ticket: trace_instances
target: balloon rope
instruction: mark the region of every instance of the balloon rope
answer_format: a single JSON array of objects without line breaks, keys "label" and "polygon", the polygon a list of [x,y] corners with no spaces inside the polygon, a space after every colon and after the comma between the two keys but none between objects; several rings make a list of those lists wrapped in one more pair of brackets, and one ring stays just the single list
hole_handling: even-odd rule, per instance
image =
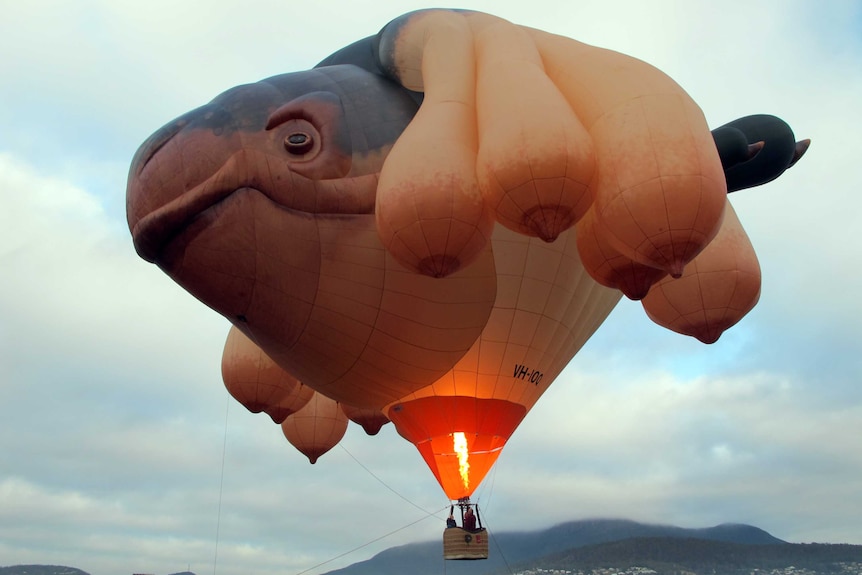
[{"label": "balloon rope", "polygon": [[[485,506],[486,512],[490,506],[490,501],[493,494],[498,466],[499,460],[494,462],[490,471],[490,476],[489,481],[487,484],[487,497],[485,501]],[[486,484],[482,483],[484,484],[479,488],[482,488],[482,494],[485,490],[484,488]]]},{"label": "balloon rope", "polygon": [[[340,443],[338,445],[361,467],[380,483],[399,497],[430,516],[432,514],[406,497],[402,495],[386,483],[363,464]],[[433,513],[440,513],[438,511]]]},{"label": "balloon rope", "polygon": [[[490,477],[490,484],[488,490],[488,494],[486,502],[486,511],[487,511],[491,497],[493,493],[499,460],[496,460],[492,467]],[[487,520],[486,522],[486,529],[488,529],[487,533],[490,539],[493,543],[499,555],[508,569],[509,573],[513,573],[511,568],[498,542],[494,536],[492,531],[487,528]]]},{"label": "balloon rope", "polygon": [[426,514],[425,516],[420,518],[397,529],[385,534],[345,552],[324,561],[297,573],[294,575],[302,575],[338,559],[344,557],[372,544],[386,538],[425,520],[446,509],[445,507],[432,513],[423,510]]},{"label": "balloon rope", "polygon": [[[308,568],[295,574],[296,575],[303,575],[331,562],[351,554],[365,547],[388,537],[442,512],[446,511],[447,507],[451,506],[451,502],[442,508],[432,512],[426,510],[399,493],[375,474],[363,464],[345,447],[340,442],[338,445],[361,467],[385,487],[402,499],[426,514],[425,516],[418,519],[399,528],[356,547]],[[498,542],[489,529],[488,533],[510,574],[514,572],[503,554]],[[446,562],[444,559],[443,568],[444,575],[446,572]]]},{"label": "balloon rope", "polygon": [[514,573],[503,552],[503,551],[493,533],[487,526],[487,521],[486,523],[486,530],[487,535],[493,543],[500,557],[503,561],[509,573],[512,574]]},{"label": "balloon rope", "polygon": [[231,398],[228,397],[225,413],[225,419],[221,471],[217,515],[217,519],[215,539],[215,547],[213,565],[213,575],[217,574],[216,573],[220,527],[220,518],[222,501],[224,478],[226,447],[228,427],[228,417]]}]

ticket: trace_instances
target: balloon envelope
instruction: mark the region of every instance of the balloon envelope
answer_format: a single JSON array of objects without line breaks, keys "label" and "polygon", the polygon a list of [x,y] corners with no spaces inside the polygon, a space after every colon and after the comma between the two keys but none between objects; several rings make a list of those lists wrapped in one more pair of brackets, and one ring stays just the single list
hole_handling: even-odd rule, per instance
[{"label": "balloon envelope", "polygon": [[281,423],[286,416],[300,408],[310,397],[309,389],[303,390],[301,383],[270,359],[261,349],[236,327],[232,325],[226,340],[222,358],[222,377],[228,392],[240,403],[253,413],[265,412],[277,423]]},{"label": "balloon envelope", "polygon": [[340,404],[341,407],[348,419],[361,426],[368,435],[376,435],[385,424],[389,423],[389,419],[379,410],[357,407],[346,404]]},{"label": "balloon envelope", "polygon": [[598,230],[595,211],[591,209],[579,222],[577,228],[577,240],[579,252],[584,266],[593,278],[602,285],[622,291],[630,299],[641,300],[656,282],[668,274],[664,270],[633,261],[620,253],[609,244],[604,234]]},{"label": "balloon envelope", "polygon": [[269,406],[266,410],[274,422],[280,424],[289,416],[305,406],[311,399],[315,393],[313,389],[299,382],[292,392],[284,396],[274,405]]},{"label": "balloon envelope", "polygon": [[400,434],[415,445],[451,500],[471,495],[494,462],[508,439],[530,409],[615,306],[621,296],[620,292],[601,286],[592,280],[580,262],[573,229],[563,232],[553,244],[525,236],[497,224],[491,239],[497,274],[497,298],[485,329],[466,355],[445,375],[433,384],[403,398],[389,406],[386,412]]},{"label": "balloon envelope", "polygon": [[761,278],[760,267],[752,245],[729,201],[722,224],[717,236],[687,267],[682,277],[676,279],[669,277],[657,283],[642,301],[645,312],[656,323],[679,333],[695,337],[704,343],[715,343],[722,333],[742,319],[756,304],[760,296]]},{"label": "balloon envelope", "polygon": [[319,393],[314,393],[310,401],[301,409],[284,420],[281,425],[284,436],[295,448],[308,457],[310,463],[314,464],[320,456],[332,449],[343,437],[347,429],[348,419],[337,402]]},{"label": "balloon envelope", "polygon": [[[234,88],[163,127],[140,147],[128,176],[127,215],[137,252],[249,335],[270,359],[318,393],[282,423],[285,436],[314,461],[342,437],[348,418],[336,402],[383,412],[419,450],[447,494],[455,500],[474,491],[521,420],[610,312],[623,293],[643,300],[649,316],[661,324],[708,341],[757,302],[752,281],[736,282],[754,269],[748,256],[726,263],[724,254],[745,252],[747,239],[735,233],[730,251],[720,236],[727,191],[765,183],[793,165],[807,148],[782,121],[769,116],[744,117],[711,134],[701,110],[672,78],[640,60],[472,11],[422,10],[397,18],[377,33],[333,55],[314,70],[285,74]],[[224,380],[243,380],[243,402],[255,410],[275,402],[276,385],[260,387],[262,354],[248,356],[248,375],[228,374]],[[229,370],[241,359],[237,351],[225,355]]]}]

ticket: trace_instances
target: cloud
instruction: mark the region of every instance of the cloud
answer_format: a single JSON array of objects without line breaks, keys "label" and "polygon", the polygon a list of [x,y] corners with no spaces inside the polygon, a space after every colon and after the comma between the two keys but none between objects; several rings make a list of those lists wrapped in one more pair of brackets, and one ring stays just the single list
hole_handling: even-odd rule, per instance
[{"label": "cloud", "polygon": [[[142,571],[172,572],[214,557],[216,527],[220,524],[219,562],[228,571],[246,568],[263,571],[294,566],[296,572],[319,560],[364,543],[367,532],[333,519],[332,508],[383,508],[391,492],[369,498],[356,491],[358,464],[342,451],[329,454],[314,468],[287,444],[279,429],[264,416],[253,416],[234,403],[230,408],[220,375],[220,355],[229,324],[185,293],[155,268],[136,257],[123,222],[107,213],[97,197],[63,180],[43,175],[16,155],[0,154],[0,197],[8,210],[0,211],[0,264],[5,278],[0,284],[0,417],[9,433],[0,434],[0,450],[11,464],[0,477],[0,519],[3,556],[18,562],[55,562],[74,565],[96,573],[115,570],[116,562],[139,565]],[[412,464],[394,474],[413,485],[418,474],[426,478],[424,490],[439,493],[414,449],[388,429],[380,435],[390,454],[411,458]],[[356,455],[379,470],[392,466],[381,453],[371,453],[359,442]],[[321,544],[309,524],[340,536]],[[284,538],[295,541],[295,551],[276,552]],[[365,479],[364,486],[382,490],[374,479]],[[400,500],[417,518],[425,514]],[[353,441],[362,431],[353,425]]]},{"label": "cloud", "polygon": [[[862,407],[857,404],[840,408],[818,401],[816,393],[800,382],[784,380],[767,373],[748,373],[727,379],[713,375],[686,380],[650,368],[636,375],[632,369],[621,381],[608,372],[597,377],[574,370],[566,371],[529,416],[502,456],[498,472],[514,485],[541,485],[542,497],[530,503],[538,517],[531,524],[570,519],[574,507],[579,515],[631,517],[694,526],[718,523],[729,520],[751,522],[789,540],[799,540],[799,524],[814,520],[813,516],[826,510],[836,520],[831,533],[854,521],[844,498],[858,499],[860,482],[853,478],[834,487],[841,493],[829,498],[820,486],[832,476],[855,478],[862,472],[862,457],[854,440],[862,430]],[[724,506],[698,508],[709,493],[726,498]],[[817,504],[786,504],[802,494],[817,495]]]}]

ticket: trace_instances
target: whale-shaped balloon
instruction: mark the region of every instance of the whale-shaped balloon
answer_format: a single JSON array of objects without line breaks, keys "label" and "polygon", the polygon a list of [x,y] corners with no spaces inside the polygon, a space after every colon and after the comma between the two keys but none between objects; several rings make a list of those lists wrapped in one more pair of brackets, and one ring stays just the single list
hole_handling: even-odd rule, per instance
[{"label": "whale-shaped balloon", "polygon": [[622,294],[642,299],[661,278],[683,278],[688,265],[711,245],[725,217],[728,192],[767,183],[795,164],[807,148],[781,119],[758,113],[710,131],[702,110],[676,82],[644,61],[473,11],[431,9],[409,13],[390,22],[379,32],[338,51],[311,70],[280,75],[232,89],[164,126],[143,144],[133,160],[127,188],[127,218],[138,253],[232,323],[291,375],[335,402],[384,412],[402,435],[416,444],[449,496],[469,496],[522,418],[611,310]]}]

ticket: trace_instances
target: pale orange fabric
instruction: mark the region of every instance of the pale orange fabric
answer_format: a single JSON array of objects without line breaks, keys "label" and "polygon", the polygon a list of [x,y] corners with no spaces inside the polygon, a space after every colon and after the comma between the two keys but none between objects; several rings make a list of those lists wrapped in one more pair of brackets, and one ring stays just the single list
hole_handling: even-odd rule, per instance
[{"label": "pale orange fabric", "polygon": [[646,296],[653,284],[668,274],[663,270],[636,262],[621,254],[607,242],[606,236],[597,229],[598,224],[595,209],[590,209],[577,225],[577,244],[582,263],[593,279],[602,285],[619,290],[632,300],[639,300]]},{"label": "pale orange fabric", "polygon": [[516,231],[551,241],[581,218],[593,200],[590,185],[595,171],[595,160],[591,138],[557,87],[546,74],[539,51],[527,31],[504,20],[486,15],[473,15],[470,20],[475,36],[477,56],[477,90],[476,105],[480,142],[477,164],[479,182],[486,202],[494,208],[498,222]]},{"label": "pale orange fabric", "polygon": [[295,387],[293,391],[284,397],[274,405],[268,407],[266,411],[271,417],[275,423],[281,423],[289,416],[305,406],[310,400],[315,392],[308,386],[301,383]]},{"label": "pale orange fabric", "polygon": [[[495,260],[497,296],[484,330],[470,349],[445,376],[389,405],[387,413],[399,432],[418,447],[446,493],[453,499],[471,494],[525,414],[617,303],[621,290],[636,300],[645,296],[653,284],[669,273],[677,277],[717,234],[727,199],[720,160],[703,115],[685,91],[663,73],[633,58],[516,25],[485,14],[430,10],[413,14],[397,36],[395,60],[399,79],[433,97],[408,127],[409,137],[398,140],[384,166],[380,181],[387,195],[378,196],[377,211],[382,243],[398,262],[427,275],[415,256],[464,267],[470,263],[468,251],[451,251],[447,234],[406,234],[398,230],[421,229],[425,213],[438,229],[447,229],[446,211],[462,205],[485,239],[469,169],[475,155],[475,173],[482,200],[497,221],[490,241]],[[397,186],[423,196],[422,208],[416,200],[398,204],[406,219],[396,220],[388,194]],[[416,182],[448,182],[447,171],[459,166],[469,186],[450,186],[441,194],[430,183],[425,191],[416,191]],[[424,147],[467,154],[453,163],[437,161]],[[455,453],[455,436],[463,432],[469,465]],[[436,99],[439,93],[449,93],[459,104],[451,109]],[[459,122],[459,130],[447,129],[452,120]]]},{"label": "pale orange fabric", "polygon": [[367,435],[376,435],[385,424],[389,423],[389,419],[379,410],[374,409],[357,407],[341,403],[341,407],[348,419],[361,426]]},{"label": "pale orange fabric", "polygon": [[[491,238],[497,276],[497,291],[493,309],[479,338],[451,370],[432,384],[391,403],[386,412],[400,434],[415,444],[449,497],[455,499],[470,495],[479,484],[522,419],[608,315],[620,299],[620,292],[601,286],[591,279],[580,262],[573,229],[565,231],[552,244],[514,232],[498,224]],[[457,432],[464,433],[467,446],[469,469],[465,480],[460,473],[460,462],[454,452],[453,435]]]},{"label": "pale orange fabric", "polygon": [[269,415],[275,423],[281,423],[287,416],[301,408],[310,399],[311,390],[302,384],[273,361],[236,327],[231,327],[226,340],[222,360],[222,377],[225,385],[231,396],[253,413],[263,412]]},{"label": "pale orange fabric", "polygon": [[344,437],[348,424],[348,419],[336,401],[316,392],[305,406],[285,419],[281,425],[283,433],[288,442],[307,457],[312,464],[316,463],[319,457],[333,448]]},{"label": "pale orange fabric", "polygon": [[722,333],[740,321],[756,304],[759,299],[761,284],[761,271],[753,248],[732,207],[728,201],[723,221],[717,236],[689,265],[681,278],[675,279],[669,277],[656,284],[642,302],[645,311],[654,322],[674,331],[695,337],[705,343],[712,343],[719,339]]},{"label": "pale orange fabric", "polygon": [[399,41],[403,46],[400,68],[405,86],[424,91],[423,105],[392,148],[381,172],[375,212],[379,232],[384,245],[403,266],[433,277],[445,276],[472,262],[486,245],[493,221],[490,210],[482,200],[476,176],[477,139],[475,113],[475,67],[472,38],[467,24],[459,14],[446,11],[434,11],[410,27]]},{"label": "pale orange fabric", "polygon": [[497,221],[517,231],[550,241],[581,218],[594,202],[602,240],[633,261],[677,276],[717,233],[726,191],[721,163],[703,114],[687,93],[661,71],[628,56],[518,26],[487,14],[431,10],[416,12],[398,34],[396,48],[399,77],[408,87],[424,91],[426,100],[384,164],[377,202],[377,219],[383,243],[404,266],[431,275],[445,275],[470,262],[488,236],[486,210],[492,210]]},{"label": "pale orange fabric", "polygon": [[660,70],[629,56],[580,43],[570,39],[533,30],[532,34],[542,54],[547,72],[569,101],[593,139],[598,167],[593,185],[597,214],[608,243],[631,260],[680,276],[684,267],[715,235],[722,215],[726,186],[720,161],[706,121],[700,109],[682,88]]}]

